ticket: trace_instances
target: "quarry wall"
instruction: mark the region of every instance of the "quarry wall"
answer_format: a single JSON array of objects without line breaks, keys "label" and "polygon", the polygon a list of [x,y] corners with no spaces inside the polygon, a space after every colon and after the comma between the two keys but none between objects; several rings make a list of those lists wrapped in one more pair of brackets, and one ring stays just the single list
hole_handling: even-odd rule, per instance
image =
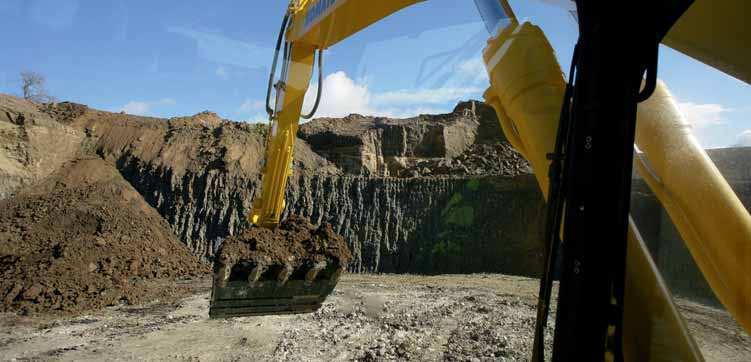
[{"label": "quarry wall", "polygon": [[[309,217],[313,223],[329,222],[346,239],[355,256],[348,269],[359,272],[417,272],[421,273],[478,272],[500,272],[522,275],[534,275],[541,265],[540,233],[544,216],[544,206],[533,175],[479,177],[473,178],[412,178],[408,179],[335,175],[296,175],[291,178],[286,197],[288,206],[284,212]],[[243,225],[252,200],[261,182],[256,175],[236,175],[220,170],[208,170],[196,173],[189,172],[176,179],[168,170],[148,167],[137,160],[127,158],[117,163],[121,173],[172,226],[174,231],[197,255],[211,260],[223,238],[238,231]]]},{"label": "quarry wall", "polygon": [[[516,152],[507,148],[491,108],[475,102],[462,102],[451,114],[422,116],[401,120],[356,116],[310,122],[301,129],[302,138],[295,146],[294,172],[286,192],[287,208],[284,212],[306,216],[315,223],[328,222],[345,237],[355,256],[348,269],[355,272],[457,273],[490,272],[535,276],[541,271],[544,205],[531,171]],[[0,199],[11,197],[24,186],[37,182],[76,157],[97,155],[112,165],[168,223],[174,233],[198,256],[210,261],[222,240],[246,225],[245,217],[260,186],[260,172],[263,166],[263,129],[253,125],[225,121],[211,112],[167,120],[98,111],[73,103],[39,106],[5,95],[0,98],[0,136],[4,145],[0,152]],[[662,275],[675,294],[710,303],[717,303],[672,223],[644,182],[636,177],[632,195],[632,213]],[[746,207],[751,208],[751,148],[727,148],[707,151]]]}]

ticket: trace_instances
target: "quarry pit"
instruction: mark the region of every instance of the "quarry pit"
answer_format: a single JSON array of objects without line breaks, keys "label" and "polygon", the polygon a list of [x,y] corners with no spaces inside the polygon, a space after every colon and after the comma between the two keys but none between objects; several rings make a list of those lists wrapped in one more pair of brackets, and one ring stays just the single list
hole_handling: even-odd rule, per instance
[{"label": "quarry pit", "polygon": [[[452,113],[395,120],[354,115],[339,119],[317,119],[300,127],[284,217],[299,215],[317,226],[328,224],[332,238],[346,244],[347,272],[318,312],[300,315],[208,319],[210,263],[222,255],[222,246],[248,234],[245,218],[259,187],[265,128],[226,120],[208,111],[188,117],[161,119],[100,111],[75,103],[36,104],[0,94],[0,276],[0,359],[85,360],[307,360],[527,360],[531,340],[542,251],[540,245],[544,206],[530,167],[504,139],[491,108],[477,101],[461,102]],[[632,200],[634,218],[644,226],[641,231],[707,360],[751,361],[751,340],[718,304],[654,197],[639,179],[635,179]],[[751,205],[751,151],[746,147],[709,152],[747,208]]]}]

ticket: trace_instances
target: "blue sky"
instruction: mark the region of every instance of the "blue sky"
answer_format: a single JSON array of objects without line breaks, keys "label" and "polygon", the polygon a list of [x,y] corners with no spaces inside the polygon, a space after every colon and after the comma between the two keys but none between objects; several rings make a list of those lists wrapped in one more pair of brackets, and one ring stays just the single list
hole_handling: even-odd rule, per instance
[{"label": "blue sky", "polygon": [[[164,117],[192,114],[210,109],[231,120],[258,121],[264,120],[263,102],[273,44],[287,1],[220,0],[216,1],[66,0],[0,0],[0,32],[3,36],[3,55],[0,59],[0,93],[19,94],[19,71],[30,70],[46,75],[48,91],[57,98],[87,104],[95,108]],[[324,96],[319,115],[341,116],[351,113],[378,114],[398,117],[450,111],[459,99],[479,98],[488,84],[479,55],[488,35],[471,0],[430,0],[402,11],[331,48],[326,55]],[[663,49],[660,74],[674,93],[701,143],[708,148],[741,144],[751,145],[751,124],[747,116],[750,112],[751,87],[669,49]],[[567,70],[576,33],[575,22],[561,6],[550,5],[543,1],[511,0],[520,19],[528,19],[543,27],[557,52],[563,68]]]}]

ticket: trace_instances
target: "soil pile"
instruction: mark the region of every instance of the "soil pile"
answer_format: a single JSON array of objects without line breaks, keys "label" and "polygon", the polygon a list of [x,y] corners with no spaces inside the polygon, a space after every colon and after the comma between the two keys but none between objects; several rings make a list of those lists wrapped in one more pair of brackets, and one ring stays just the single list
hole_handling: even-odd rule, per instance
[{"label": "soil pile", "polygon": [[297,271],[307,265],[325,261],[345,268],[352,257],[351,253],[343,237],[335,233],[330,225],[325,223],[316,228],[307,219],[293,215],[289,217],[275,229],[256,227],[250,228],[239,235],[228,238],[223,243],[218,254],[219,265],[232,266],[239,261],[251,261],[268,265],[286,265]]},{"label": "soil pile", "polygon": [[25,314],[41,312],[66,313],[77,313],[110,305],[141,303],[156,299],[168,299],[182,295],[181,290],[168,282],[168,286],[150,287],[153,281],[200,275],[208,271],[170,231],[169,226],[120,175],[114,167],[101,159],[80,159],[67,164],[40,183],[9,199],[0,202],[0,311]]}]

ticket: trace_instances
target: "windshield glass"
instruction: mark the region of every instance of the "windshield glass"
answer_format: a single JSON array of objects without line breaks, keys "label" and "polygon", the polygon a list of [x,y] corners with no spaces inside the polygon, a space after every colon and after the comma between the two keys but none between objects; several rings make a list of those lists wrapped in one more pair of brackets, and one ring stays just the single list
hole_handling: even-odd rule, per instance
[{"label": "windshield glass", "polygon": [[[273,119],[267,113],[266,99],[277,36],[289,1],[0,0],[0,192],[0,355],[7,359],[138,360],[530,360],[543,265],[546,200],[549,153],[540,138],[555,134],[562,96],[579,30],[574,0],[499,0],[362,1],[344,12],[347,0],[293,1],[310,14],[291,16],[307,29],[329,15],[328,27],[292,46],[283,42],[270,96]],[[686,42],[659,47],[660,105],[640,112],[637,134],[629,209],[643,242],[688,331],[707,360],[751,361],[751,339],[713,288],[739,281],[738,276],[704,275],[715,264],[751,267],[743,226],[751,206],[751,85],[682,53]],[[320,103],[316,102],[319,58],[308,41],[386,12],[394,4],[406,5],[323,51]],[[676,336],[658,330],[664,320],[645,313],[652,323],[651,347],[672,346]],[[555,329],[559,259],[544,347],[549,358]],[[553,76],[526,87],[521,80],[538,64],[551,65]],[[493,74],[503,55],[516,52],[514,72]],[[310,52],[288,63],[282,57],[305,48]],[[218,302],[231,319],[215,321]],[[508,43],[497,35],[512,26]],[[311,120],[297,118],[316,108]],[[523,50],[530,38],[536,47]]]}]

